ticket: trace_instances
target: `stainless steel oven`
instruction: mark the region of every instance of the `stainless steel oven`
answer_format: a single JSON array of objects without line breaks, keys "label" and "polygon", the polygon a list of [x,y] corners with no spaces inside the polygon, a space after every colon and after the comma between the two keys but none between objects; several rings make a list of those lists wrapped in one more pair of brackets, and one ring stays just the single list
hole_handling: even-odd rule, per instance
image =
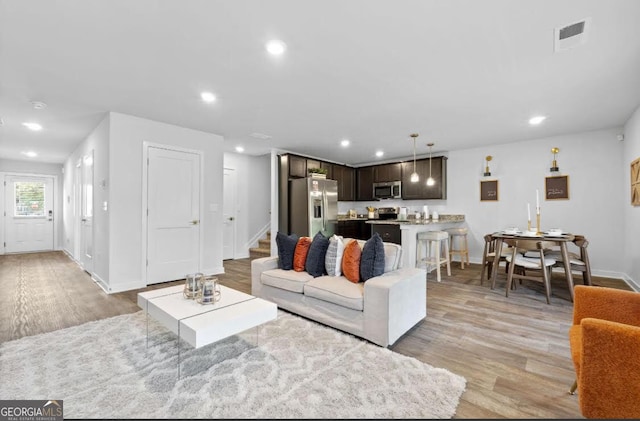
[{"label": "stainless steel oven", "polygon": [[399,199],[401,198],[401,181],[395,181],[391,182],[382,182],[373,184],[373,193],[375,199],[390,199],[394,198]]}]

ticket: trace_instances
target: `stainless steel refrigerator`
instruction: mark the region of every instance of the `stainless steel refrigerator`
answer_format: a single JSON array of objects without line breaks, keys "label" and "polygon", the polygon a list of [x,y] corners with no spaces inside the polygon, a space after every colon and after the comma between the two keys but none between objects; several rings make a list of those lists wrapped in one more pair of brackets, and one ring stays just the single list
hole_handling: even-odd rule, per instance
[{"label": "stainless steel refrigerator", "polygon": [[314,237],[319,230],[327,237],[333,235],[336,230],[338,209],[337,200],[337,180],[308,177],[290,180],[289,197],[289,226],[290,232],[302,236]]}]

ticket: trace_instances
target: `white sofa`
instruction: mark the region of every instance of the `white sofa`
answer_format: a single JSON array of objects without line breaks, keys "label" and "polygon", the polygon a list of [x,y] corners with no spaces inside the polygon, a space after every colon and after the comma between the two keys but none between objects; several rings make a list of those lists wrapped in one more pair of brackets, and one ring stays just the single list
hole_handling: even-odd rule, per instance
[{"label": "white sofa", "polygon": [[[315,278],[306,272],[278,269],[278,256],[255,259],[251,263],[252,295],[274,302],[281,308],[365,339],[384,347],[391,345],[406,332],[426,317],[426,273],[424,269],[412,268],[398,268],[401,261],[402,247],[396,244],[384,243],[385,257],[385,269],[382,275],[369,279],[365,282],[354,283],[341,276],[336,277],[324,276]],[[357,240],[362,248],[365,241]],[[351,239],[345,239],[345,244]]]}]

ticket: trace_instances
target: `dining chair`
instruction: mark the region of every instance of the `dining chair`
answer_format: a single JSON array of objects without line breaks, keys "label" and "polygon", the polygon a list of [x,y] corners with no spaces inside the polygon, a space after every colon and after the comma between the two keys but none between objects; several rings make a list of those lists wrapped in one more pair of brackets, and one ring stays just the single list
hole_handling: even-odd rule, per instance
[{"label": "dining chair", "polygon": [[[496,240],[491,233],[484,236],[484,245],[482,265],[481,271],[480,284],[483,285],[484,278],[485,276],[485,271],[487,275],[487,280],[490,280],[494,264],[496,260],[495,258],[496,252],[495,250],[496,246]],[[509,265],[505,258],[513,251],[503,243],[503,245],[500,258],[498,259],[497,266],[501,262],[505,262],[505,273],[507,273]]]},{"label": "dining chair", "polygon": [[[592,285],[591,271],[587,249],[589,243],[583,235],[575,235],[573,243],[578,249],[579,254],[573,252],[569,252],[570,267],[572,271],[578,271],[582,272],[583,285]],[[560,267],[564,268],[564,262],[560,251],[553,251],[545,255],[556,260],[554,267]]]},{"label": "dining chair", "polygon": [[[545,256],[545,251],[551,248],[556,243],[549,241],[530,239],[504,239],[505,243],[512,247],[512,253],[505,258],[510,265],[508,271],[506,290],[506,296],[509,297],[509,292],[514,285],[512,279],[526,280],[530,280],[543,283],[545,288],[547,304],[550,304],[551,286],[550,287],[551,272],[551,268],[556,262],[556,260]],[[532,252],[536,252],[537,257],[525,257],[524,254],[529,252],[528,256],[532,256]],[[533,269],[534,274],[530,273]]]}]

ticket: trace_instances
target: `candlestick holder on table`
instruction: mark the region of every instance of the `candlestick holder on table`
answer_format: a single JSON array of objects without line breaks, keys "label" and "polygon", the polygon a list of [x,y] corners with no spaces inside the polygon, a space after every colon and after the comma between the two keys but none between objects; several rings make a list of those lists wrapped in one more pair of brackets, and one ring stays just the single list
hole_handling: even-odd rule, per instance
[{"label": "candlestick holder on table", "polygon": [[530,232],[531,230],[531,221],[532,220],[528,219],[527,231]]},{"label": "candlestick holder on table", "polygon": [[536,233],[537,235],[541,235],[542,233],[540,229],[540,214],[539,211],[536,215],[537,222]]}]

